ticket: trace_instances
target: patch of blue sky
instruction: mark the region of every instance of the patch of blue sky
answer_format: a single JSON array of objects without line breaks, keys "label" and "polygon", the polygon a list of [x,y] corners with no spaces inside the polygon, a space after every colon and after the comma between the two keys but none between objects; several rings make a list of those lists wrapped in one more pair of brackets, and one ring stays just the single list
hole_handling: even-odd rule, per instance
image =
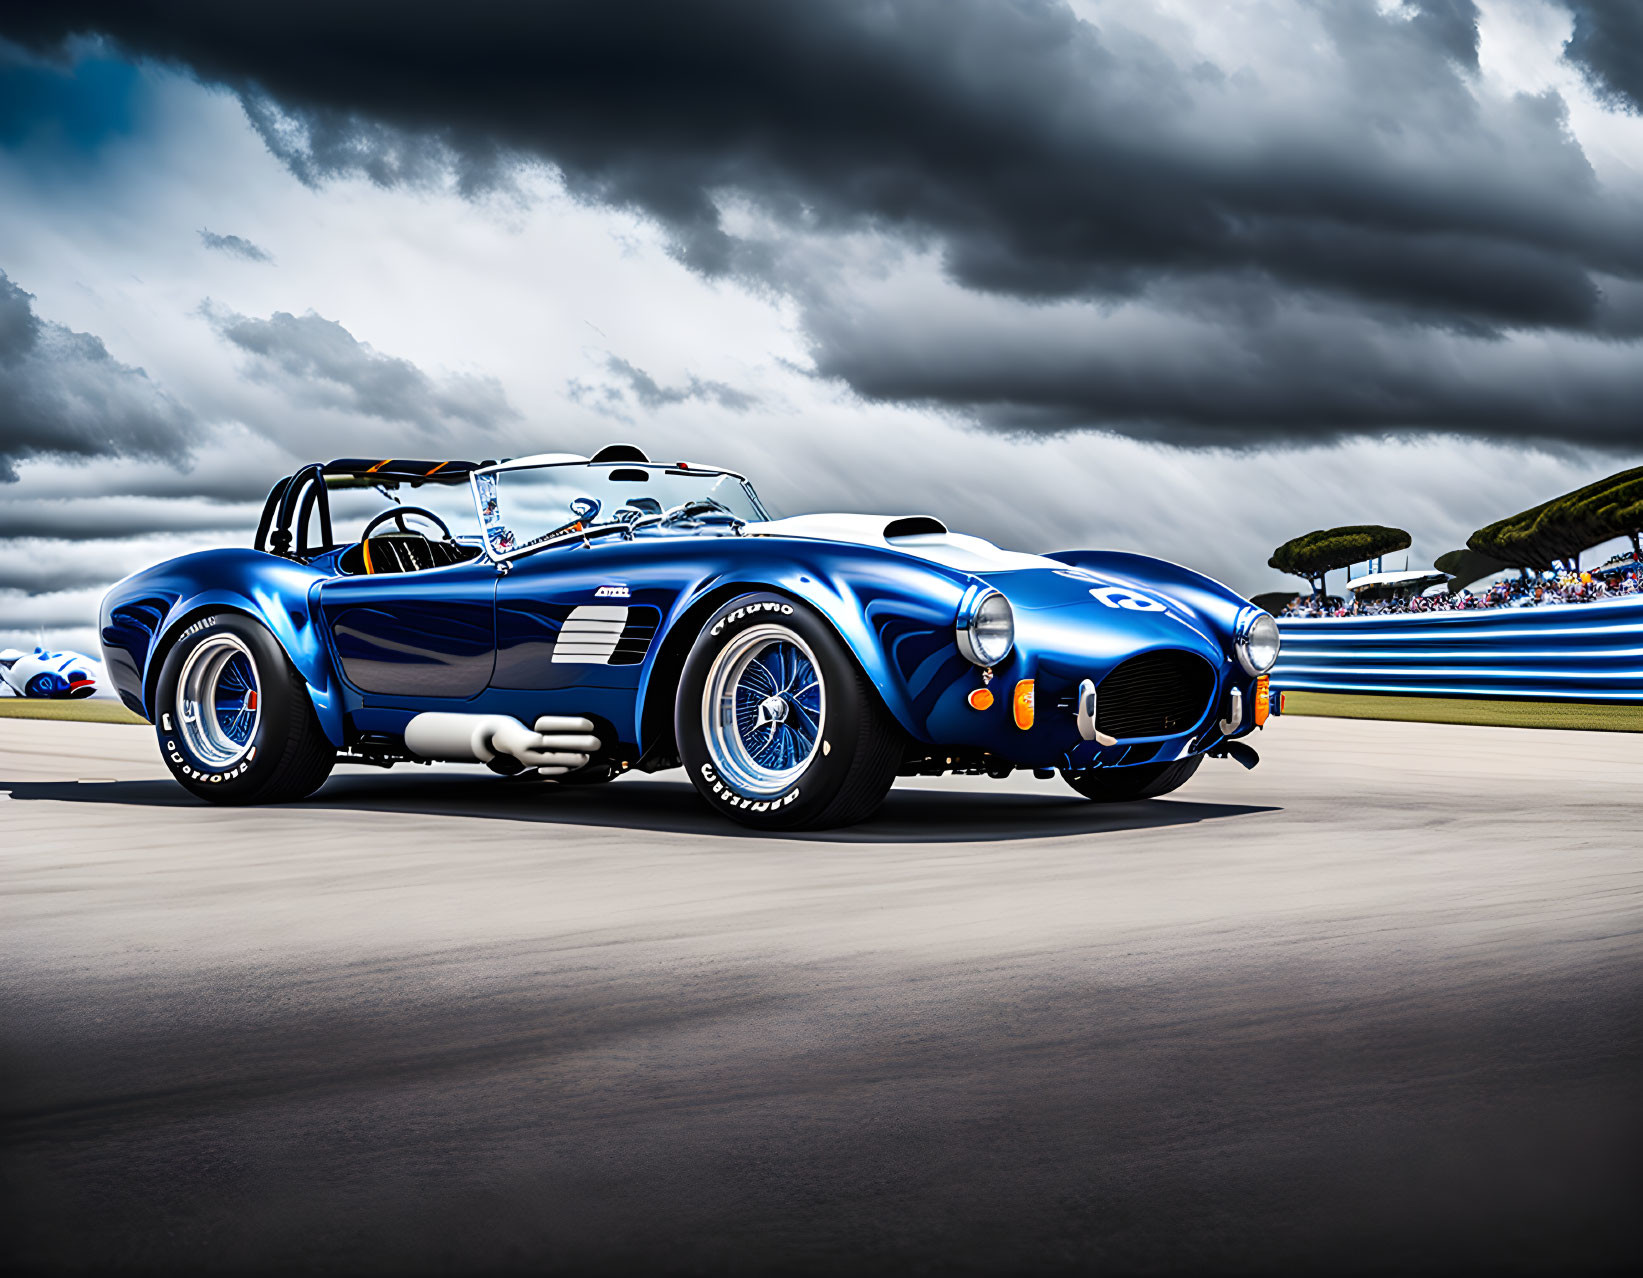
[{"label": "patch of blue sky", "polygon": [[132,63],[89,50],[65,63],[44,62],[0,41],[0,147],[42,147],[86,154],[96,152],[107,139],[131,134],[136,123],[141,70]]}]

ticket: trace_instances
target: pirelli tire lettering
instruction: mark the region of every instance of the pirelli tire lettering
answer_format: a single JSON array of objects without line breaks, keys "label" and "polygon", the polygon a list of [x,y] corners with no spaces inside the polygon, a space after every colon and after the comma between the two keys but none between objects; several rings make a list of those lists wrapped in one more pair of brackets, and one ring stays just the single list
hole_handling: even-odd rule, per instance
[{"label": "pirelli tire lettering", "polygon": [[224,770],[213,771],[196,768],[180,749],[174,738],[163,743],[167,760],[172,766],[173,771],[198,782],[215,784],[231,780],[244,774],[249,770],[256,758],[256,747],[252,747],[245,758],[238,763]]},{"label": "pirelli tire lettering", "polygon": [[218,624],[222,618],[222,614],[212,614],[194,623],[184,630],[178,637],[179,644],[197,634]]},{"label": "pirelli tire lettering", "polygon": [[713,636],[719,636],[727,627],[749,618],[764,619],[773,613],[779,616],[791,616],[795,613],[792,605],[773,601],[767,601],[739,607],[716,621],[709,632]]},{"label": "pirelli tire lettering", "polygon": [[796,786],[780,798],[772,800],[754,800],[738,794],[723,783],[714,772],[710,764],[705,763],[701,765],[703,781],[712,785],[711,796],[735,808],[744,808],[752,812],[763,812],[787,806],[797,800],[801,790]]},{"label": "pirelli tire lettering", "polygon": [[[905,752],[901,732],[830,621],[807,603],[762,590],[731,599],[704,621],[680,673],[674,720],[679,755],[695,788],[709,805],[742,824],[763,830],[824,828],[852,823],[873,812],[887,793]],[[803,747],[752,770],[742,749],[766,750],[777,725],[801,715],[804,719]],[[745,676],[752,662],[768,662],[764,671]],[[742,700],[756,688],[761,692],[757,707]],[[777,659],[761,655],[775,649],[785,654]]]}]

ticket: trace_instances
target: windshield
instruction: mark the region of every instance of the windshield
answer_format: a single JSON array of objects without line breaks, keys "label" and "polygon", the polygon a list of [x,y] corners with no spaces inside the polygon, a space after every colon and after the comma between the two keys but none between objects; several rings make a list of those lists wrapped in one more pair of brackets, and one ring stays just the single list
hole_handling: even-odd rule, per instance
[{"label": "windshield", "polygon": [[763,520],[767,517],[751,486],[739,476],[723,471],[634,462],[598,463],[577,462],[528,466],[506,466],[474,473],[474,494],[489,551],[502,558],[600,526],[636,529],[676,524],[683,528],[699,522]]}]

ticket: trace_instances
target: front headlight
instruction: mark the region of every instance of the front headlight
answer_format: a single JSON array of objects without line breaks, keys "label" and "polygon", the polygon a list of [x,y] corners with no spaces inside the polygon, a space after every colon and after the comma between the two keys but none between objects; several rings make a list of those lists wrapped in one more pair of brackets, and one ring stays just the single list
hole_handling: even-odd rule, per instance
[{"label": "front headlight", "polygon": [[1281,645],[1279,629],[1273,617],[1264,611],[1252,607],[1240,616],[1235,643],[1236,653],[1241,664],[1249,674],[1257,676],[1268,673],[1276,663]]},{"label": "front headlight", "polygon": [[961,603],[956,625],[956,636],[958,647],[965,658],[978,666],[989,667],[1002,662],[1013,648],[1013,611],[1007,599],[999,592],[988,587],[972,587]]}]

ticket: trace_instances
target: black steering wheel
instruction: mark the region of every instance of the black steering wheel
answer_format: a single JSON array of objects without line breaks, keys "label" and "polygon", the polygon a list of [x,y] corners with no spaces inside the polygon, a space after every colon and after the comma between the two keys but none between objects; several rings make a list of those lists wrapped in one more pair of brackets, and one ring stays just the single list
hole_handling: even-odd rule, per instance
[{"label": "black steering wheel", "polygon": [[366,541],[379,526],[391,520],[396,523],[400,532],[409,533],[405,520],[406,516],[413,515],[423,518],[437,526],[446,541],[454,543],[456,539],[446,523],[435,513],[423,507],[406,505],[390,508],[372,519],[366,526],[360,536],[361,542]]}]

